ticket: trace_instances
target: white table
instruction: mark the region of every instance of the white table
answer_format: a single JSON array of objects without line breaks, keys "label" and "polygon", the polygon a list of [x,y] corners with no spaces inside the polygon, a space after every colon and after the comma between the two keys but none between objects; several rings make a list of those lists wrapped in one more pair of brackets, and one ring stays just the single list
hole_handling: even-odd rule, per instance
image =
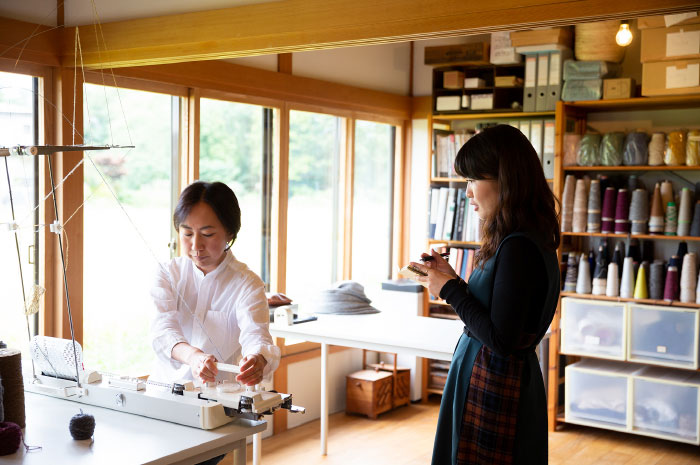
[{"label": "white table", "polygon": [[[32,393],[25,392],[26,417],[25,442],[31,446],[42,446],[42,450],[26,452],[23,446],[13,455],[0,457],[0,464],[69,464],[73,465],[122,463],[127,464],[193,464],[233,451],[236,464],[245,464],[246,437],[265,430],[266,421],[239,420],[212,430],[204,430],[141,416]],[[73,440],[68,430],[69,420],[81,410],[94,416],[96,421],[94,442]]]},{"label": "white table", "polygon": [[295,338],[321,344],[321,455],[327,455],[328,413],[328,346],[333,345],[393,353],[450,361],[459,338],[463,330],[463,323],[459,321],[416,316],[378,313],[366,315],[320,315],[317,321],[308,322],[290,326],[270,325],[270,332],[274,337]]}]

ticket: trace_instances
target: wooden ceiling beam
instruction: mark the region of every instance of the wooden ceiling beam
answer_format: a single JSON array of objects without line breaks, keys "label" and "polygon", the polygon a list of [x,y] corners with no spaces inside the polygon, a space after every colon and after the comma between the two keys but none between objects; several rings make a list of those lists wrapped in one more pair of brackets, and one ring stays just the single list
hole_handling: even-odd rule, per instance
[{"label": "wooden ceiling beam", "polygon": [[[535,26],[556,25],[614,18],[630,18],[652,14],[666,14],[697,9],[697,0],[491,0],[487,2],[469,0],[292,0],[247,5],[224,9],[106,23],[97,28],[92,25],[79,26],[84,65],[93,68],[138,66],[190,61],[208,60],[382,43],[472,34],[498,30],[522,29]],[[74,62],[74,31],[67,30],[63,53],[64,66],[71,66]]]}]

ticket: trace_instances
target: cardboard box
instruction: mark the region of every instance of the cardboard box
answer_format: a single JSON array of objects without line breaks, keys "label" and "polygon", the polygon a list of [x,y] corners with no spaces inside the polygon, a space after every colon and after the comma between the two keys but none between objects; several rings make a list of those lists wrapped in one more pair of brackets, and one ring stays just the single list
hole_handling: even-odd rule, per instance
[{"label": "cardboard box", "polygon": [[666,28],[647,29],[642,30],[641,51],[641,62],[646,63],[655,61],[672,60],[695,58],[700,58],[700,23],[695,25],[677,26]]},{"label": "cardboard box", "polygon": [[475,94],[471,96],[471,110],[488,110],[493,109],[493,94]]},{"label": "cardboard box", "polygon": [[443,74],[443,87],[446,89],[462,89],[464,81],[464,73],[461,71],[445,71]]},{"label": "cardboard box", "polygon": [[668,61],[645,63],[642,66],[642,96],[648,96],[677,95],[690,94],[700,94],[700,59],[693,59],[689,60]]},{"label": "cardboard box", "polygon": [[439,112],[446,111],[457,111],[461,109],[461,100],[462,100],[460,95],[456,95],[452,96],[438,96],[436,99],[436,106],[435,111]]},{"label": "cardboard box", "polygon": [[557,44],[571,48],[573,39],[573,29],[570,27],[565,27],[561,28],[538,29],[523,31],[511,32],[511,42],[514,47],[549,44]]},{"label": "cardboard box", "polygon": [[494,87],[523,87],[523,78],[515,76],[495,76]]},{"label": "cardboard box", "polygon": [[603,86],[603,99],[625,99],[634,97],[635,91],[635,80],[632,78],[619,78],[617,79],[604,79]]},{"label": "cardboard box", "polygon": [[429,47],[425,47],[424,59],[424,63],[430,66],[456,64],[489,64],[489,42],[478,42],[476,43]]},{"label": "cardboard box", "polygon": [[679,25],[700,24],[700,15],[697,11],[695,12],[666,15],[649,16],[638,18],[637,23],[638,29],[659,28],[669,27]]},{"label": "cardboard box", "polygon": [[472,89],[477,88],[481,88],[485,87],[485,80],[481,78],[475,77],[471,77],[467,78],[464,78],[464,83],[463,81],[464,88]]}]

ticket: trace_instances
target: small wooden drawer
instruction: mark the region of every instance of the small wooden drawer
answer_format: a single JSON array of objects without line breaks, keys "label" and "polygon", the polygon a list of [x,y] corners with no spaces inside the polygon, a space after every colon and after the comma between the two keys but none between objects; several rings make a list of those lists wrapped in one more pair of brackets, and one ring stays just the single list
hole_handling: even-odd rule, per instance
[{"label": "small wooden drawer", "polygon": [[619,360],[625,360],[626,338],[625,323],[627,306],[623,303],[567,298],[562,298],[561,328],[561,352],[565,354],[582,355]]},{"label": "small wooden drawer", "polygon": [[393,395],[393,375],[391,372],[370,370],[362,370],[351,374],[346,377],[347,398],[346,403],[346,412],[366,415],[373,419],[382,413],[392,409]]},{"label": "small wooden drawer", "polygon": [[628,304],[629,331],[628,342],[628,360],[637,362],[691,369],[698,369],[698,351],[699,311],[694,309],[633,304]]}]

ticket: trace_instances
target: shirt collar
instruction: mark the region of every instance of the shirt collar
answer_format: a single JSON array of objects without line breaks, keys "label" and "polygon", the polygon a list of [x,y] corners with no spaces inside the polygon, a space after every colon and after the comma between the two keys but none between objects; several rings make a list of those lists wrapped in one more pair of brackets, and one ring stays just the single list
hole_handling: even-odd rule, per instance
[{"label": "shirt collar", "polygon": [[196,266],[193,260],[191,260],[191,266],[196,277],[201,280],[210,276],[215,276],[221,272],[221,270],[227,268],[229,264],[234,258],[234,257],[230,249],[225,252],[225,256],[223,261],[211,272],[206,275]]}]

